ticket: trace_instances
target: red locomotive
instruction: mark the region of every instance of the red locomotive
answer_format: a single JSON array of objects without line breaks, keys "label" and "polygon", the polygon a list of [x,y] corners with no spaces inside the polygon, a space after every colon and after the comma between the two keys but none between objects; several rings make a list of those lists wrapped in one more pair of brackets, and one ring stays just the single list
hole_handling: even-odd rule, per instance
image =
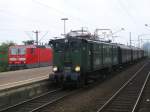
[{"label": "red locomotive", "polygon": [[8,59],[9,63],[9,67],[10,69],[27,68],[39,67],[43,66],[47,66],[52,64],[52,49],[49,47],[38,45],[14,45],[16,46],[11,46],[9,49]]}]

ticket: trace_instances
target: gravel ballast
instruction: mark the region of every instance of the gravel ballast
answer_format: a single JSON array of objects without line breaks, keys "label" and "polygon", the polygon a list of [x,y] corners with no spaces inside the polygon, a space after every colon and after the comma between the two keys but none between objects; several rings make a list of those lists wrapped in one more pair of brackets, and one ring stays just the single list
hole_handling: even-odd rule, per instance
[{"label": "gravel ballast", "polygon": [[[95,112],[103,103],[104,105],[104,101],[107,99],[121,87],[121,85],[125,83],[131,76],[135,74],[135,72],[141,68],[144,64],[147,61],[142,61],[132,66],[128,67],[121,72],[119,73],[117,73],[112,77],[98,84],[96,85],[98,86],[91,87],[84,89],[77,93],[67,97],[60,101],[59,101],[56,103],[49,106],[46,112],[81,112]],[[44,108],[43,111],[41,112],[44,112]]]}]

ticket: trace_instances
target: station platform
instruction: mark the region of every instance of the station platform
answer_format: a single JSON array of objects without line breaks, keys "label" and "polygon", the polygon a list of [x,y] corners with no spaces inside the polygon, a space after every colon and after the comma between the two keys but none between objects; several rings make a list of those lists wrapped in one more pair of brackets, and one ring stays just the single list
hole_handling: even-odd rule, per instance
[{"label": "station platform", "polygon": [[34,82],[40,81],[46,79],[50,78],[49,77],[49,74],[52,73],[52,67],[50,66],[46,67],[42,67],[38,68],[27,69],[14,71],[4,72],[0,73],[0,90],[6,89],[22,85]]}]

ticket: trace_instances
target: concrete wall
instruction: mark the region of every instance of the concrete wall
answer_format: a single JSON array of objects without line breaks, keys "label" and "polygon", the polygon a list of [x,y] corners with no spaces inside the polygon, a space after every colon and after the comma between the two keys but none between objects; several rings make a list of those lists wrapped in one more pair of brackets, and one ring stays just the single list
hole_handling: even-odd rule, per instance
[{"label": "concrete wall", "polygon": [[48,80],[44,80],[46,81],[42,81],[31,84],[21,86],[13,88],[0,91],[0,110],[1,110],[8,107],[9,106],[14,105],[22,101],[32,98],[41,94],[44,92],[48,91],[50,87],[50,84]]}]

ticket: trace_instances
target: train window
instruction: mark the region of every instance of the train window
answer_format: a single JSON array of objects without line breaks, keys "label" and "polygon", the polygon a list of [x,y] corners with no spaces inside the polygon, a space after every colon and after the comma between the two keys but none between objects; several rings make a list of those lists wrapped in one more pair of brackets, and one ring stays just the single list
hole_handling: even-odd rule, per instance
[{"label": "train window", "polygon": [[18,48],[18,54],[23,55],[25,54],[26,50],[25,48]]},{"label": "train window", "polygon": [[80,49],[80,43],[78,42],[70,42],[70,46],[72,50],[76,50]]},{"label": "train window", "polygon": [[54,47],[55,50],[58,51],[63,51],[65,47],[65,44],[64,46],[65,43],[56,43]]},{"label": "train window", "polygon": [[109,57],[111,54],[112,50],[112,46],[108,45],[107,48],[107,56]]},{"label": "train window", "polygon": [[106,57],[110,56],[109,55],[109,47],[110,46],[106,45]]},{"label": "train window", "polygon": [[15,55],[18,54],[18,49],[16,48],[11,48],[10,53],[11,51],[11,55]]}]

